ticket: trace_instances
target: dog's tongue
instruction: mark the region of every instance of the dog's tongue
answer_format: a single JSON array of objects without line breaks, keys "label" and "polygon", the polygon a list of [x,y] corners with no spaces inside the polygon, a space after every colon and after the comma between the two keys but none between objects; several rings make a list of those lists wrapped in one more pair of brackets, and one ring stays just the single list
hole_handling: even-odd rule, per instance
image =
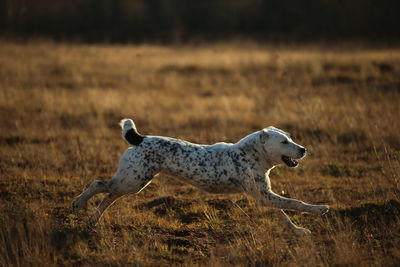
[{"label": "dog's tongue", "polygon": [[295,167],[299,164],[298,163],[296,160],[289,157],[283,155],[282,158],[282,159],[287,166],[291,167]]}]

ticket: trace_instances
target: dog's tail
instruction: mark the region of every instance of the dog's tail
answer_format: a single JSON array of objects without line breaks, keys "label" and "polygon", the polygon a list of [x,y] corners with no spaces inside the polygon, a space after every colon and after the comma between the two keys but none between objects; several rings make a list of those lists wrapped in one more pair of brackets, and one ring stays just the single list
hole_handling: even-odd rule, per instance
[{"label": "dog's tail", "polygon": [[123,138],[129,145],[136,146],[140,145],[144,138],[144,136],[140,135],[137,131],[136,127],[132,119],[124,119],[120,121],[120,125],[122,129],[122,136]]}]

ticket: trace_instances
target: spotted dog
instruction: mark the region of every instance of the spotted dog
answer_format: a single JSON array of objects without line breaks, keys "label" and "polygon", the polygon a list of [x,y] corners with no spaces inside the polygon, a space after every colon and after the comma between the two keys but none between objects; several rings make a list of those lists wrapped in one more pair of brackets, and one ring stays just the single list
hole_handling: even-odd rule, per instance
[{"label": "spotted dog", "polygon": [[237,193],[244,192],[256,199],[258,203],[267,206],[281,209],[280,215],[289,228],[298,234],[311,233],[308,229],[302,228],[293,224],[282,209],[287,209],[313,213],[319,216],[329,210],[327,205],[311,205],[298,200],[282,197],[272,191],[269,176],[270,171],[277,165],[283,163],[292,168],[298,165],[298,160],[306,156],[306,149],[295,143],[287,133],[274,127],[268,127],[247,136],[234,144],[222,143],[217,143],[213,145],[202,145],[167,137],[140,135],[131,119],[123,119],[120,124],[122,128],[122,137],[131,147],[127,149],[120,159],[118,170],[113,178],[107,181],[95,181],[89,187],[73,201],[73,210],[76,214],[80,209],[85,207],[88,200],[94,195],[100,193],[107,193],[90,219],[90,224],[96,224],[104,211],[110,205],[118,198],[126,194],[137,194],[148,185],[156,175],[161,173],[174,177],[211,193]]}]

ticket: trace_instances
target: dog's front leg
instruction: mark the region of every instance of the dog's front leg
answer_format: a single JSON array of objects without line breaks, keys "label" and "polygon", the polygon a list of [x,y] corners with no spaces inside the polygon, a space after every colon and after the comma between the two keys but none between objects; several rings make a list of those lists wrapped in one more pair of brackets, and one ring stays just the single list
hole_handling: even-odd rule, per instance
[{"label": "dog's front leg", "polygon": [[265,206],[277,208],[284,210],[295,210],[312,213],[317,215],[321,215],[329,211],[329,207],[326,205],[315,205],[309,204],[299,200],[284,197],[277,194],[272,191],[267,179],[263,180],[265,181],[251,184],[245,188],[245,192],[250,195],[261,204]]},{"label": "dog's front leg", "polygon": [[260,191],[261,197],[261,203],[266,206],[269,206],[282,209],[297,210],[299,211],[313,213],[317,215],[321,215],[329,211],[329,207],[326,205],[315,205],[309,204],[299,200],[283,197],[278,195],[270,190]]},{"label": "dog's front leg", "polygon": [[305,228],[300,227],[294,224],[283,210],[280,210],[279,212],[281,219],[285,222],[287,227],[295,233],[296,235],[301,236],[306,235],[311,233],[311,231]]}]

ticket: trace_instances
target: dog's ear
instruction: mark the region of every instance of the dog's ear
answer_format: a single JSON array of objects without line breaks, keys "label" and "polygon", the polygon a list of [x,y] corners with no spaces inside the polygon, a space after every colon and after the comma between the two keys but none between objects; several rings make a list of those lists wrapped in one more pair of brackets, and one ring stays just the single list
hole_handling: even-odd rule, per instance
[{"label": "dog's ear", "polygon": [[262,143],[264,144],[267,140],[269,138],[269,134],[267,130],[263,129],[261,132],[260,137],[261,144]]}]

